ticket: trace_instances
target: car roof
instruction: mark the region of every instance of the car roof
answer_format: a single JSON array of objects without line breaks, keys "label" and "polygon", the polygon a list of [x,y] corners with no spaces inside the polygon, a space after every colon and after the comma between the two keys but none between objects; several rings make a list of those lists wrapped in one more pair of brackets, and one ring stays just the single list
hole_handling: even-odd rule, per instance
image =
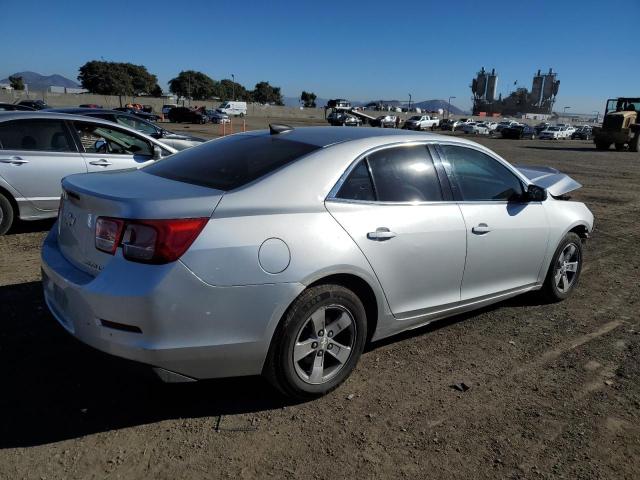
[{"label": "car roof", "polygon": [[89,113],[108,113],[127,114],[127,112],[122,112],[108,109],[100,108],[73,107],[68,107],[66,108],[52,108],[44,109],[44,111],[49,112],[62,113],[82,115]]},{"label": "car roof", "polygon": [[[285,132],[277,134],[281,138],[322,147],[353,141],[370,139],[375,143],[391,143],[425,139],[446,141],[451,140],[452,136],[423,132],[419,132],[407,130],[374,128],[376,127],[342,128],[330,126],[317,126],[315,127],[297,127]],[[236,135],[256,136],[261,135],[270,135],[269,130],[257,130]],[[461,143],[474,143],[463,139]],[[459,138],[455,137],[456,143]]]}]

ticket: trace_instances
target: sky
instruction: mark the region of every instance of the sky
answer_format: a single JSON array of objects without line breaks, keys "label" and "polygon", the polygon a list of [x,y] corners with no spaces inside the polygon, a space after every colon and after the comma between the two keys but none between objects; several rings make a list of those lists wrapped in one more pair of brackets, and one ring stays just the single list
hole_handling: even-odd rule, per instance
[{"label": "sky", "polygon": [[303,89],[323,98],[344,98],[354,101],[392,99],[416,101],[454,97],[453,104],[469,110],[472,102],[469,85],[480,67],[495,68],[499,76],[497,92],[507,95],[515,82],[530,89],[534,72],[553,68],[561,82],[555,110],[585,113],[603,109],[605,98],[640,94],[640,62],[635,41],[640,14],[640,0],[515,0],[475,1],[471,0],[399,2],[312,0],[225,1],[197,0],[182,2],[115,0],[92,7],[86,1],[44,2],[0,0],[0,29],[3,39],[0,51],[0,79],[16,72],[28,70],[47,75],[56,73],[76,80],[79,66],[92,59],[140,63],[157,76],[162,87],[182,70],[199,70],[217,80],[235,75],[236,81],[251,89],[262,79],[282,88],[284,96],[298,97]]}]

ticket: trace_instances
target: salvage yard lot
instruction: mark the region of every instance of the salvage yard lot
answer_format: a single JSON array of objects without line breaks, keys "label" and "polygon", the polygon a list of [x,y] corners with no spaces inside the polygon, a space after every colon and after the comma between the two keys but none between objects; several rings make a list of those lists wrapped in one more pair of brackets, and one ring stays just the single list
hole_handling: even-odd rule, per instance
[{"label": "salvage yard lot", "polygon": [[[177,385],[159,384],[143,367],[85,348],[56,324],[44,305],[40,286],[39,247],[52,223],[23,224],[0,240],[0,363],[3,375],[0,399],[0,479],[37,478],[386,478],[640,478],[640,229],[640,155],[627,152],[596,152],[592,143],[584,141],[520,141],[480,138],[481,142],[513,163],[556,167],[585,185],[573,195],[588,205],[596,217],[594,237],[588,242],[580,286],[569,300],[555,305],[541,305],[534,295],[523,296],[371,345],[352,376],[336,392],[313,402],[290,405],[259,378],[232,379]],[[166,125],[210,138],[218,133],[219,125]],[[248,128],[264,127],[269,121],[287,123],[286,119],[248,119]],[[450,387],[461,381],[471,387],[464,393]],[[311,124],[301,119],[292,125]]]}]

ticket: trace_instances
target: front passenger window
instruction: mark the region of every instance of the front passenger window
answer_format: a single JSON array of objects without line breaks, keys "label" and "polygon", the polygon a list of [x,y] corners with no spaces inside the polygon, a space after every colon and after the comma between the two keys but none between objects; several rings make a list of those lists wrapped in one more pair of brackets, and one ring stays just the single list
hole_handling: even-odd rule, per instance
[{"label": "front passenger window", "polygon": [[452,187],[457,198],[463,201],[514,201],[520,199],[524,193],[522,183],[509,169],[493,158],[486,154],[474,149],[455,145],[440,145],[447,161],[443,163],[452,182]]}]

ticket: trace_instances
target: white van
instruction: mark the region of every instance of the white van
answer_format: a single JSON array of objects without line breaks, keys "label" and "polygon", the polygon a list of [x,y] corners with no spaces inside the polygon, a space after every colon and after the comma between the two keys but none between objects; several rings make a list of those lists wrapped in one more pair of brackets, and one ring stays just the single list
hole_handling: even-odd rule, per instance
[{"label": "white van", "polygon": [[246,115],[247,111],[247,106],[246,102],[231,101],[227,101],[222,104],[217,109],[218,112],[227,114],[228,115],[240,116],[242,117]]}]

